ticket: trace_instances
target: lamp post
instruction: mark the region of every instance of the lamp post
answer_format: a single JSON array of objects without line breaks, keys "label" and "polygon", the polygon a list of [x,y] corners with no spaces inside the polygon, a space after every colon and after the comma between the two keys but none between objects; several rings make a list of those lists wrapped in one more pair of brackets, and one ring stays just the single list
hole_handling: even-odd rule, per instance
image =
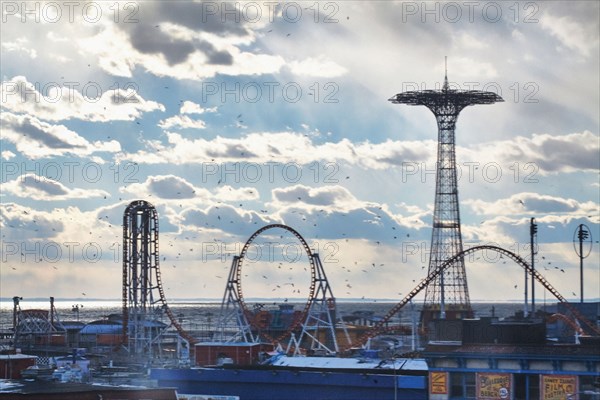
[{"label": "lamp post", "polygon": [[[592,238],[590,229],[584,224],[580,224],[574,233],[573,240],[574,248],[576,253],[580,259],[580,302],[583,303],[584,296],[583,287],[583,259],[589,256],[592,246]],[[589,244],[588,250],[584,252],[584,242]]]},{"label": "lamp post", "polygon": [[79,321],[79,309],[85,307],[81,304],[74,304],[76,305],[72,305],[72,312],[75,312],[76,314],[77,321]]}]

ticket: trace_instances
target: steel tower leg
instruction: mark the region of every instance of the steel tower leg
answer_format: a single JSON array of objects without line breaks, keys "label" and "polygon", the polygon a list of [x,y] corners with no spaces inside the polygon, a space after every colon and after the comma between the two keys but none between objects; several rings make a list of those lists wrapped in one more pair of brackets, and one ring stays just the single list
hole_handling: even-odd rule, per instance
[{"label": "steel tower leg", "polygon": [[[322,263],[318,254],[313,253],[313,257],[316,269],[315,284],[315,293],[312,299],[306,319],[302,324],[302,329],[297,339],[293,333],[287,348],[287,354],[294,348],[294,355],[299,355],[303,341],[308,341],[311,345],[304,347],[314,351],[317,350],[325,351],[328,355],[339,353],[338,339],[336,335],[336,301],[326,276]],[[342,320],[341,324],[347,344],[344,346],[349,347],[351,344],[350,338],[345,325]]]},{"label": "steel tower leg", "polygon": [[241,341],[251,343],[258,342],[260,337],[253,335],[251,326],[240,304],[237,287],[238,284],[237,273],[240,257],[234,256],[230,270],[226,287],[221,305],[221,309],[213,340],[219,342],[237,342]]},{"label": "steel tower leg", "polygon": [[[463,251],[458,195],[455,148],[455,126],[459,111],[449,104],[434,111],[438,125],[438,141],[436,187],[430,257],[428,273],[435,271],[444,261]],[[446,304],[457,312],[470,312],[470,302],[464,263],[464,258],[460,258],[426,289],[425,296],[425,304],[441,318],[446,318]]]}]

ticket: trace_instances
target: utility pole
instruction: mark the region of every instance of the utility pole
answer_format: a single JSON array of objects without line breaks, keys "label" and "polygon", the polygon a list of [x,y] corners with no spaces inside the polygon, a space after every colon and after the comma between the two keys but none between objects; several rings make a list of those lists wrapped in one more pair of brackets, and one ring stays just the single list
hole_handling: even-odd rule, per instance
[{"label": "utility pole", "polygon": [[[583,277],[583,259],[590,255],[592,246],[592,242],[591,233],[588,227],[584,224],[580,224],[576,230],[573,239],[575,251],[579,257],[580,261],[580,301],[582,304],[584,300]],[[589,242],[589,248],[585,255],[583,247],[584,242]],[[576,241],[578,241],[578,246],[576,246]]]}]

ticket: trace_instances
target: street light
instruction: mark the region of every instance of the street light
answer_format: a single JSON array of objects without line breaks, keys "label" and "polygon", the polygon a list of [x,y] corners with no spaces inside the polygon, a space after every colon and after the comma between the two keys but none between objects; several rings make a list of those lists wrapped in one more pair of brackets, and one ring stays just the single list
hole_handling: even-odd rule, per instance
[{"label": "street light", "polygon": [[[590,229],[584,224],[580,224],[576,229],[574,233],[573,240],[574,248],[576,253],[580,259],[580,301],[582,304],[584,300],[583,289],[583,259],[589,256],[592,246],[592,239]],[[587,250],[584,250],[584,242],[589,244]],[[578,241],[579,246],[575,245]]]},{"label": "street light", "polygon": [[81,304],[74,304],[76,305],[72,305],[72,312],[76,312],[77,320],[78,322],[79,320],[79,309],[85,307]]}]

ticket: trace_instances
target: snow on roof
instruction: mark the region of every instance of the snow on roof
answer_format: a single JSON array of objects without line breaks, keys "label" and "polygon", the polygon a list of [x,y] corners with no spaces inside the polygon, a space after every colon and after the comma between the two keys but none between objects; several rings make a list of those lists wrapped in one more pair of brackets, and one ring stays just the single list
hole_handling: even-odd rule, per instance
[{"label": "snow on roof", "polygon": [[305,368],[351,369],[387,369],[408,370],[418,370],[422,371],[427,370],[427,363],[422,359],[412,359],[400,358],[393,360],[364,359],[354,358],[322,357],[290,357],[283,355],[273,360],[270,364],[275,366]]}]

